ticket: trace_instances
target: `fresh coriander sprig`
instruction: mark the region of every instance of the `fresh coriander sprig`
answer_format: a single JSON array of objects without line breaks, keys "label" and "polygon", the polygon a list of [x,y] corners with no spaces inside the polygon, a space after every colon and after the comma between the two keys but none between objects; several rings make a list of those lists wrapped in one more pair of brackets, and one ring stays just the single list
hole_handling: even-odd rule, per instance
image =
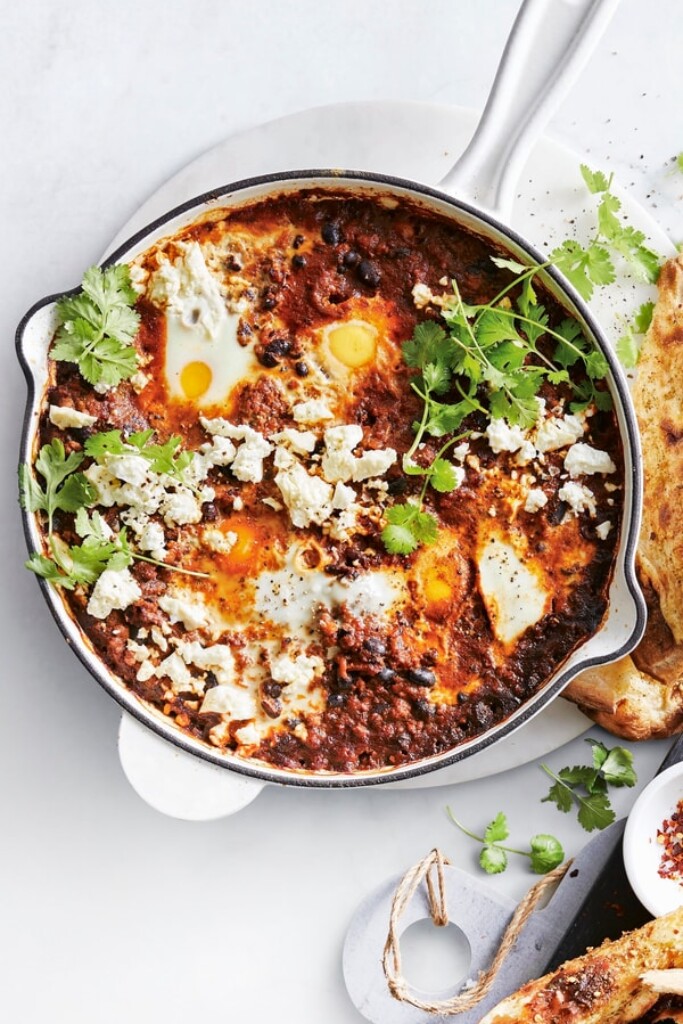
[{"label": "fresh coriander sprig", "polygon": [[589,245],[583,246],[576,240],[567,240],[551,252],[551,259],[571,282],[584,299],[590,300],[595,287],[610,284],[616,279],[615,256],[624,260],[638,279],[648,282],[656,281],[660,264],[660,257],[646,246],[644,233],[622,222],[617,215],[621,207],[621,202],[611,191],[613,175],[607,176],[601,171],[593,172],[583,163],[580,168],[583,179],[591,194],[601,196],[597,211],[598,224],[596,232]]},{"label": "fresh coriander sprig", "polygon": [[138,366],[138,356],[133,342],[139,328],[140,316],[134,307],[137,296],[131,285],[129,269],[126,264],[118,264],[103,270],[96,266],[85,271],[80,292],[74,296],[67,296],[59,300],[56,305],[59,327],[50,354],[54,360],[75,363],[84,379],[94,385],[100,385],[107,389],[115,386],[135,373]]},{"label": "fresh coriander sprig", "polygon": [[483,845],[479,860],[480,865],[487,874],[495,874],[503,872],[508,866],[507,853],[528,857],[532,870],[538,874],[546,874],[563,862],[565,855],[561,843],[553,835],[541,834],[532,836],[529,842],[529,851],[521,850],[503,845],[502,841],[508,838],[509,832],[506,815],[500,811],[487,826],[482,837],[468,829],[456,819],[450,807],[446,807],[447,813],[452,823],[466,835]]},{"label": "fresh coriander sprig", "polygon": [[149,443],[155,432],[151,429],[131,434],[124,442],[120,429],[97,433],[85,441],[85,453],[101,464],[106,462],[107,457],[130,454],[140,455],[148,461],[153,472],[166,474],[183,482],[183,474],[194,458],[194,451],[178,451],[183,439],[174,435],[164,445]]},{"label": "fresh coriander sprig", "polygon": [[578,808],[578,821],[586,831],[605,828],[615,820],[615,813],[611,805],[608,793],[608,786],[618,787],[635,785],[637,778],[633,765],[633,756],[629,750],[620,746],[609,749],[599,742],[588,738],[592,748],[592,765],[582,765],[563,768],[556,774],[545,763],[540,766],[553,781],[553,785],[542,802],[553,802],[561,812],[568,813],[574,805]]},{"label": "fresh coriander sprig", "polygon": [[[44,482],[40,484],[26,463],[19,467],[20,503],[29,512],[43,512],[46,517],[49,556],[34,552],[25,564],[30,571],[56,585],[72,590],[79,584],[92,585],[105,569],[120,569],[128,567],[134,560],[148,562],[169,570],[207,579],[207,574],[172,565],[132,550],[127,539],[125,528],[115,535],[98,512],[88,517],[86,510],[97,504],[98,490],[79,469],[84,457],[83,453],[73,452],[67,458],[62,441],[57,438],[42,447],[34,467]],[[82,540],[81,545],[66,545],[54,532],[54,516],[57,510],[75,514],[75,531]],[[166,465],[168,452],[159,459]],[[171,452],[171,459],[176,449],[175,445]],[[178,455],[176,464],[183,457]]]},{"label": "fresh coriander sprig", "polygon": [[636,313],[632,324],[627,324],[624,333],[616,342],[616,352],[623,366],[627,369],[634,369],[638,362],[644,338],[651,324],[654,308],[654,302],[646,302],[641,305]]}]

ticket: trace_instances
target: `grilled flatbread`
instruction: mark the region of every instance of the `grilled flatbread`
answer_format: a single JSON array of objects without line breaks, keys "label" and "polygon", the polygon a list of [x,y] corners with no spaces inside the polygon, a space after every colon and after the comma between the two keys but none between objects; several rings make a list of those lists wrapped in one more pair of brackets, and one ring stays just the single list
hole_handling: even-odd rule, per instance
[{"label": "grilled flatbread", "polygon": [[665,263],[658,282],[659,296],[641,356],[633,396],[642,439],[644,475],[644,500],[643,521],[638,549],[638,570],[648,606],[648,621],[645,636],[633,655],[609,666],[589,670],[577,678],[564,693],[606,729],[627,739],[642,739],[668,736],[683,729],[683,255]]},{"label": "grilled flatbread", "polygon": [[661,917],[613,942],[608,942],[565,964],[556,971],[526,985],[500,1003],[482,1019],[481,1024],[600,1024],[629,1024],[638,1020],[656,1006],[661,997],[642,977],[644,972],[652,970],[662,971],[683,967],[683,907],[670,914]]}]

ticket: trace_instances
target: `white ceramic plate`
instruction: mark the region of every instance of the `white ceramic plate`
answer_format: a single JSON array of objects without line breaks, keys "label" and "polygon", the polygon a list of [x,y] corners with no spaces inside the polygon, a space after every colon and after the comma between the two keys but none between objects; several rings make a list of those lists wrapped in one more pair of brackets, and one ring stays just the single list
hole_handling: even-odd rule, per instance
[{"label": "white ceramic plate", "polygon": [[683,882],[661,877],[658,872],[661,863],[663,848],[657,841],[657,834],[663,823],[678,807],[678,803],[683,800],[683,762],[673,765],[650,782],[637,799],[628,817],[623,842],[624,863],[630,884],[641,903],[656,917],[670,912],[683,905]]}]

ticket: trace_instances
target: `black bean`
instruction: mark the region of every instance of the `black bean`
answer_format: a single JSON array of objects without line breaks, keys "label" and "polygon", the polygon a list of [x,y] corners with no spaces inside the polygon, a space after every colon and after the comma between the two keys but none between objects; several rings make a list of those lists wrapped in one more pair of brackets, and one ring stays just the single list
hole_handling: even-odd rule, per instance
[{"label": "black bean", "polygon": [[377,677],[382,683],[390,683],[394,679],[396,674],[394,670],[387,666],[385,666],[378,672]]},{"label": "black bean", "polygon": [[383,656],[386,652],[386,646],[379,638],[373,637],[368,637],[363,643],[363,647],[372,654],[379,656]]},{"label": "black bean", "polygon": [[414,705],[414,711],[417,718],[422,720],[426,720],[432,717],[436,714],[436,705],[427,699],[418,699]]},{"label": "black bean", "polygon": [[326,222],[321,229],[321,236],[324,242],[330,245],[335,246],[339,244],[342,237],[339,225],[333,222]]},{"label": "black bean", "polygon": [[341,693],[331,693],[328,697],[327,702],[328,706],[334,708],[343,706],[346,702],[346,695]]},{"label": "black bean", "polygon": [[282,703],[279,699],[266,696],[263,696],[261,700],[261,706],[265,714],[269,717],[274,719],[279,717],[282,711]]},{"label": "black bean", "polygon": [[218,516],[218,511],[214,502],[207,502],[202,505],[202,515],[204,520],[211,522],[216,520]]},{"label": "black bean", "polygon": [[548,522],[552,525],[558,525],[563,519],[569,507],[567,503],[560,500],[552,513],[548,517]]},{"label": "black bean", "polygon": [[342,261],[345,267],[353,267],[357,265],[360,261],[361,257],[357,252],[353,250],[348,250],[344,255]]},{"label": "black bean", "polygon": [[436,676],[432,671],[419,667],[408,669],[407,676],[408,680],[418,686],[432,687],[436,682]]},{"label": "black bean", "polygon": [[458,704],[462,705],[469,702],[469,695],[463,692],[459,692],[456,699]]},{"label": "black bean", "polygon": [[296,374],[300,377],[305,377],[308,375],[309,371],[308,365],[303,361],[300,361],[295,364],[295,370]]},{"label": "black bean", "polygon": [[399,495],[405,493],[409,485],[409,481],[404,477],[397,477],[388,481],[387,493],[391,495]]},{"label": "black bean", "polygon": [[304,235],[299,234],[295,236],[295,237],[292,243],[292,248],[297,249],[304,243],[305,239]]},{"label": "black bean", "polygon": [[412,740],[410,734],[406,732],[399,734],[396,738],[396,743],[399,749],[403,752],[407,752],[410,748],[412,744]]},{"label": "black bean", "polygon": [[278,359],[273,355],[267,351],[263,351],[258,354],[258,359],[261,364],[262,365],[268,368],[273,368],[278,365]]},{"label": "black bean", "polygon": [[213,688],[218,685],[218,680],[214,672],[208,671],[206,674],[204,684],[204,691]]},{"label": "black bean", "polygon": [[410,255],[410,248],[401,246],[403,247],[395,247],[389,254],[391,258],[404,258]]},{"label": "black bean", "polygon": [[375,288],[380,284],[381,278],[381,273],[379,269],[375,264],[368,260],[363,260],[358,264],[357,271],[357,275],[362,282],[370,287]]},{"label": "black bean", "polygon": [[292,347],[292,341],[287,335],[278,335],[269,342],[265,347],[265,352],[276,357],[285,355],[289,353]]},{"label": "black bean", "polygon": [[273,681],[262,684],[262,693],[269,697],[274,698],[280,697],[283,687],[279,684]]},{"label": "black bean", "polygon": [[293,257],[291,262],[293,267],[300,269],[306,266],[307,261],[305,256],[297,253]]}]

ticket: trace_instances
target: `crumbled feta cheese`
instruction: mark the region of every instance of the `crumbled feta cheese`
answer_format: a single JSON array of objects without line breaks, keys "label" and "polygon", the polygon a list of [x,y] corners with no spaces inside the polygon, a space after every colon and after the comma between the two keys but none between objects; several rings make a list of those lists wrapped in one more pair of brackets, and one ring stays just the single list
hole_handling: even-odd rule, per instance
[{"label": "crumbled feta cheese", "polygon": [[139,370],[129,378],[131,384],[133,388],[138,394],[142,392],[151,380],[150,376],[141,370]]},{"label": "crumbled feta cheese", "polygon": [[326,430],[324,436],[326,450],[322,460],[323,475],[331,483],[353,480],[357,482],[381,475],[397,460],[396,452],[392,449],[371,450],[358,457],[353,456],[353,450],[363,439],[362,427],[354,424],[333,427]]},{"label": "crumbled feta cheese", "polygon": [[612,529],[612,523],[608,521],[604,521],[597,526],[595,531],[597,535],[601,540],[605,540],[611,531]]},{"label": "crumbled feta cheese", "polygon": [[213,551],[223,554],[229,554],[232,549],[237,542],[238,536],[234,531],[223,531],[217,528],[213,527],[205,530],[202,535],[202,542],[203,546]]},{"label": "crumbled feta cheese", "polygon": [[135,486],[140,486],[146,483],[149,475],[149,462],[141,455],[129,454],[131,455],[121,455],[109,456],[106,461],[106,467],[117,479]]},{"label": "crumbled feta cheese", "polygon": [[536,432],[535,445],[540,452],[554,451],[573,444],[584,435],[585,423],[579,416],[569,414],[563,418],[550,418],[543,421]]},{"label": "crumbled feta cheese", "polygon": [[151,660],[145,660],[142,664],[136,675],[136,679],[140,682],[145,682],[147,681],[156,675],[156,667]]},{"label": "crumbled feta cheese", "polygon": [[196,496],[188,489],[183,488],[170,493],[166,494],[159,509],[167,526],[193,524],[201,521],[203,514],[201,505]]},{"label": "crumbled feta cheese", "polygon": [[356,424],[349,424],[326,428],[324,435],[325,446],[329,452],[341,451],[346,450],[351,451],[360,444],[363,438],[363,431],[362,427]]},{"label": "crumbled feta cheese", "polygon": [[516,454],[514,461],[518,466],[526,466],[536,458],[538,453],[534,444],[530,440],[525,440]]},{"label": "crumbled feta cheese", "polygon": [[353,474],[353,480],[359,482],[375,476],[381,475],[396,462],[397,454],[395,450],[391,448],[367,451],[354,461]]},{"label": "crumbled feta cheese", "polygon": [[234,660],[230,647],[222,643],[204,647],[197,641],[178,644],[177,652],[187,664],[192,664],[204,671],[213,671],[220,685],[226,685],[234,682],[235,666]]},{"label": "crumbled feta cheese", "polygon": [[206,692],[200,711],[202,713],[216,713],[229,715],[232,720],[246,720],[253,719],[258,712],[254,695],[244,688],[232,684],[213,687]]},{"label": "crumbled feta cheese", "polygon": [[276,499],[271,497],[267,497],[262,499],[262,503],[269,507],[275,511],[279,511],[283,509],[283,504]]},{"label": "crumbled feta cheese", "polygon": [[279,469],[275,477],[275,482],[281,493],[293,524],[298,527],[307,527],[312,523],[321,524],[328,518],[332,510],[332,487],[322,479],[308,474],[301,464],[292,459],[292,463]]},{"label": "crumbled feta cheese", "polygon": [[107,569],[100,576],[96,582],[90,597],[87,608],[88,614],[97,619],[104,619],[115,609],[124,610],[140,598],[142,594],[140,587],[128,569],[117,570]]},{"label": "crumbled feta cheese", "polygon": [[77,428],[90,427],[97,421],[98,417],[82,412],[70,407],[64,407],[49,405],[49,418],[51,423],[59,429],[64,430],[71,428]]},{"label": "crumbled feta cheese", "polygon": [[150,658],[151,654],[150,648],[133,640],[129,639],[126,645],[127,650],[131,653],[136,660],[141,663]]},{"label": "crumbled feta cheese", "polygon": [[140,295],[144,294],[145,288],[145,283],[149,276],[148,271],[136,263],[129,264],[129,275],[132,288]]},{"label": "crumbled feta cheese", "polygon": [[570,448],[564,460],[564,468],[572,478],[584,475],[590,475],[598,473],[607,474],[616,472],[616,467],[608,453],[594,448],[584,443],[576,443]]},{"label": "crumbled feta cheese", "polygon": [[333,414],[323,400],[319,399],[312,399],[295,404],[292,409],[292,416],[296,422],[307,424],[312,423],[316,423],[333,418]]},{"label": "crumbled feta cheese", "polygon": [[526,439],[524,431],[518,425],[512,426],[504,419],[495,419],[490,421],[485,432],[489,445],[494,453],[506,452],[516,452],[521,448]]},{"label": "crumbled feta cheese", "polygon": [[300,431],[293,428],[287,428],[272,436],[272,440],[280,444],[287,444],[296,454],[303,455],[312,453],[315,447],[316,441],[316,437],[314,433],[310,431]]},{"label": "crumbled feta cheese", "polygon": [[596,502],[594,494],[591,490],[583,485],[568,480],[558,491],[558,497],[569,505],[573,512],[577,515],[587,510],[591,516],[594,516],[596,511]]},{"label": "crumbled feta cheese", "polygon": [[97,503],[105,507],[111,507],[117,502],[119,487],[119,482],[109,471],[106,467],[94,463],[84,471],[85,477],[94,485],[98,493]]},{"label": "crumbled feta cheese", "polygon": [[143,528],[137,541],[140,550],[150,552],[151,556],[158,560],[163,561],[167,553],[165,546],[165,536],[163,528],[159,523],[148,522]]},{"label": "crumbled feta cheese", "polygon": [[253,431],[238,448],[235,456],[232,462],[231,469],[237,479],[244,482],[260,483],[263,479],[263,461],[273,451],[273,447],[259,432]]},{"label": "crumbled feta cheese", "polygon": [[234,511],[242,511],[244,508],[244,502],[241,496],[237,495],[233,498],[232,505]]},{"label": "crumbled feta cheese", "polygon": [[215,337],[227,314],[225,303],[218,280],[207,267],[200,245],[194,241],[185,244],[181,243],[184,253],[172,263],[166,259],[151,276],[147,291],[149,299],[157,305],[166,306],[168,310],[178,315],[182,323],[187,327],[200,326],[208,338]]},{"label": "crumbled feta cheese", "polygon": [[[203,445],[201,449],[201,456],[208,470],[211,466],[217,466],[222,467],[230,465],[235,457],[237,449],[231,440],[219,435],[215,435],[212,440],[212,445]],[[193,463],[197,460],[196,454]]]},{"label": "crumbled feta cheese", "polygon": [[244,746],[251,746],[261,743],[261,735],[258,729],[252,722],[234,731],[234,736],[238,743]]},{"label": "crumbled feta cheese", "polygon": [[528,513],[534,513],[544,507],[548,503],[548,498],[542,489],[538,488],[531,488],[527,494],[524,509]]},{"label": "crumbled feta cheese", "polygon": [[155,675],[159,678],[168,677],[173,685],[173,688],[178,691],[189,688],[193,681],[192,676],[183,660],[177,652],[174,652],[158,664]]},{"label": "crumbled feta cheese", "polygon": [[271,660],[271,676],[274,681],[287,685],[291,684],[297,687],[307,687],[317,675],[321,673],[324,666],[319,657],[311,657],[301,654],[293,658],[286,654],[281,654]]},{"label": "crumbled feta cheese", "polygon": [[332,499],[332,508],[336,510],[344,510],[349,508],[356,500],[356,493],[353,489],[338,481],[335,487]]},{"label": "crumbled feta cheese", "polygon": [[336,518],[329,521],[328,533],[333,540],[344,541],[349,540],[353,534],[360,529],[359,516],[363,510],[362,505],[354,504],[342,510]]},{"label": "crumbled feta cheese", "polygon": [[463,462],[470,451],[470,446],[467,441],[463,441],[452,450],[452,456],[456,461]]},{"label": "crumbled feta cheese", "polygon": [[169,594],[164,594],[159,599],[158,603],[160,608],[168,614],[172,623],[181,622],[187,630],[199,629],[207,624],[207,609],[203,604],[190,600],[185,596],[175,597]]}]

